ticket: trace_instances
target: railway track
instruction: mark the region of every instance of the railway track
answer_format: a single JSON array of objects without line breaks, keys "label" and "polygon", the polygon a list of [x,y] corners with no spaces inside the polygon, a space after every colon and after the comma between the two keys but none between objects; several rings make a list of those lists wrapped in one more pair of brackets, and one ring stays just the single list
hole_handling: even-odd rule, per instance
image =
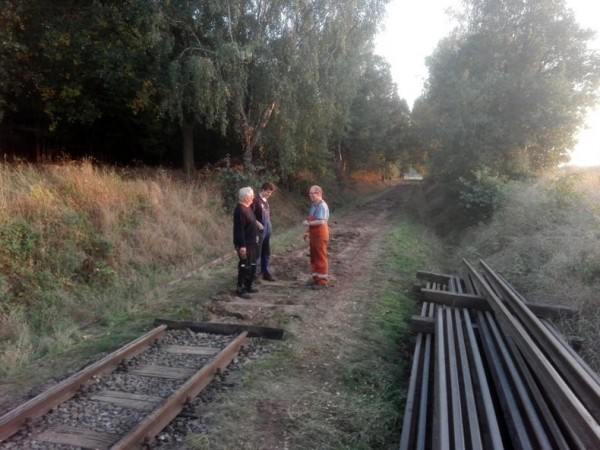
[{"label": "railway track", "polygon": [[249,344],[249,332],[237,330],[235,335],[217,335],[185,329],[171,329],[164,323],[149,332],[0,417],[0,449],[114,449],[149,448],[154,444],[156,436],[198,396]]}]

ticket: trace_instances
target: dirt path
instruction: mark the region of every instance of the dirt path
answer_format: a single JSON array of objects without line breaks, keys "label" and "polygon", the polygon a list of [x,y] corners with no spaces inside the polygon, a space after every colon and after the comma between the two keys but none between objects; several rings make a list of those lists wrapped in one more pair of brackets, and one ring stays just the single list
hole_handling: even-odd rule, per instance
[{"label": "dirt path", "polygon": [[[300,244],[298,248],[283,254],[275,250],[272,259],[272,264],[277,281],[273,282],[262,281],[257,287],[260,293],[253,294],[253,300],[245,300],[235,297],[233,291],[223,292],[213,296],[211,302],[205,306],[211,312],[211,321],[245,323],[251,323],[255,325],[273,325],[288,316],[292,318],[304,309],[322,306],[318,299],[327,298],[328,311],[333,305],[343,305],[348,290],[356,289],[365,279],[373,277],[373,267],[369,260],[373,251],[373,242],[390,223],[390,217],[402,211],[405,202],[413,190],[411,185],[399,185],[362,206],[351,211],[338,220],[334,216],[330,228],[329,259],[330,263],[330,287],[323,291],[315,292],[307,287],[306,283],[310,278],[310,270],[308,244]],[[332,320],[337,320],[335,313]]]},{"label": "dirt path", "polygon": [[[333,217],[329,250],[330,262],[330,288],[316,292],[305,286],[310,274],[307,245],[284,254],[275,251],[272,262],[277,282],[262,282],[252,300],[237,299],[231,291],[216,295],[208,306],[214,321],[247,323],[269,326],[284,326],[288,335],[284,344],[296,363],[284,368],[273,368],[275,372],[284,369],[285,375],[275,373],[272,380],[261,380],[228,395],[219,408],[221,414],[209,421],[208,429],[219,430],[220,437],[226,439],[222,448],[275,449],[318,448],[309,439],[303,447],[299,447],[297,442],[291,446],[288,430],[292,421],[309,420],[316,407],[320,409],[317,420],[329,417],[329,412],[322,408],[331,408],[334,416],[339,401],[329,375],[332,364],[344,364],[347,349],[357,340],[357,320],[369,306],[369,300],[376,297],[381,282],[377,262],[386,243],[379,238],[393,222],[393,218],[404,211],[406,203],[415,190],[412,185],[399,185],[337,219]],[[233,410],[241,412],[232,418]]]}]

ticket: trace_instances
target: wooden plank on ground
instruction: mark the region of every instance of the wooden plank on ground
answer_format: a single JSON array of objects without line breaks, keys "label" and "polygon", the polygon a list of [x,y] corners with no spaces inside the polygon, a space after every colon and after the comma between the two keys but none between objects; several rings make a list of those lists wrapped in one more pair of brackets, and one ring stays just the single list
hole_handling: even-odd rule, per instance
[{"label": "wooden plank on ground", "polygon": [[96,449],[100,450],[109,449],[114,443],[118,441],[119,436],[107,433],[98,432],[75,427],[61,426],[43,431],[39,436],[40,441],[57,444],[74,446],[80,448]]},{"label": "wooden plank on ground", "polygon": [[485,297],[471,294],[462,294],[453,292],[430,289],[422,289],[421,294],[423,301],[426,301],[449,306],[468,308],[479,310],[491,310],[491,308],[486,301]]},{"label": "wooden plank on ground", "polygon": [[169,379],[186,379],[191,377],[197,371],[190,369],[169,367],[167,366],[146,365],[131,369],[127,372],[143,376],[157,377]]},{"label": "wooden plank on ground", "polygon": [[90,397],[92,400],[97,401],[114,404],[138,410],[150,410],[156,407],[163,400],[161,397],[144,395],[118,391],[104,390]]},{"label": "wooden plank on ground", "polygon": [[537,304],[525,302],[525,304],[537,318],[544,319],[554,319],[577,318],[580,313],[578,309],[571,307],[557,305]]},{"label": "wooden plank on ground", "polygon": [[437,273],[418,270],[416,274],[417,278],[435,283],[444,284],[448,284],[450,279],[450,275],[441,274]]},{"label": "wooden plank on ground", "polygon": [[226,303],[226,305],[245,307],[257,308],[272,309],[281,309],[285,311],[294,311],[300,309],[306,308],[308,305],[298,304],[279,304],[275,303],[259,302],[252,300],[234,300]]},{"label": "wooden plank on ground", "polygon": [[179,345],[169,345],[164,347],[164,351],[175,354],[183,354],[204,355],[208,356],[212,355],[216,355],[220,350],[219,348],[211,347],[184,346]]},{"label": "wooden plank on ground", "polygon": [[[420,291],[423,301],[427,301],[439,304],[450,306],[468,308],[477,310],[488,311],[492,310],[485,297],[480,295],[460,293],[430,289],[422,289]],[[579,311],[575,308],[555,305],[537,304],[526,302],[524,303],[536,317],[547,319],[560,319],[578,317]]]},{"label": "wooden plank on ground", "polygon": [[427,317],[416,315],[412,315],[410,325],[413,332],[420,333],[435,334],[435,320],[431,317]]},{"label": "wooden plank on ground", "polygon": [[241,324],[232,324],[207,322],[177,321],[162,319],[155,319],[155,324],[165,325],[170,329],[189,329],[195,332],[202,332],[215,334],[236,335],[244,331],[248,332],[248,337],[260,337],[268,339],[273,339],[280,340],[284,338],[284,329]]}]

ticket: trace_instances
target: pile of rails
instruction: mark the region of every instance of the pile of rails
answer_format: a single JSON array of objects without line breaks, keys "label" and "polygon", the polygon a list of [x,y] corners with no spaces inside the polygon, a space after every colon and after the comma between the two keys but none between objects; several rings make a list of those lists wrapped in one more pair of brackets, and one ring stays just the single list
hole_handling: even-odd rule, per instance
[{"label": "pile of rails", "polygon": [[418,272],[417,276],[426,283],[418,289],[423,302],[421,315],[412,318],[417,337],[401,437],[400,449],[600,449],[600,378],[586,364],[553,326],[549,319],[576,315],[577,311],[563,307],[530,304],[508,283],[481,260],[480,271],[464,260],[467,272],[465,277]]}]

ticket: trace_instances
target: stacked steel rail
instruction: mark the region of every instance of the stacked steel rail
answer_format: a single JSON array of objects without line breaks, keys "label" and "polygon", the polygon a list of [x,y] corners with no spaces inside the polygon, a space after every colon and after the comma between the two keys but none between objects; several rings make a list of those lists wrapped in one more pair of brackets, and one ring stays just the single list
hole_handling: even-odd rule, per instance
[{"label": "stacked steel rail", "polygon": [[464,260],[467,271],[465,278],[421,272],[416,275],[427,282],[420,290],[423,305],[422,314],[413,320],[417,335],[400,445],[400,449],[511,449],[531,448],[558,449],[585,449],[600,448],[600,383],[597,376],[578,356],[554,328],[547,318],[577,314],[570,308],[528,304],[514,288],[481,260],[481,272]]}]

